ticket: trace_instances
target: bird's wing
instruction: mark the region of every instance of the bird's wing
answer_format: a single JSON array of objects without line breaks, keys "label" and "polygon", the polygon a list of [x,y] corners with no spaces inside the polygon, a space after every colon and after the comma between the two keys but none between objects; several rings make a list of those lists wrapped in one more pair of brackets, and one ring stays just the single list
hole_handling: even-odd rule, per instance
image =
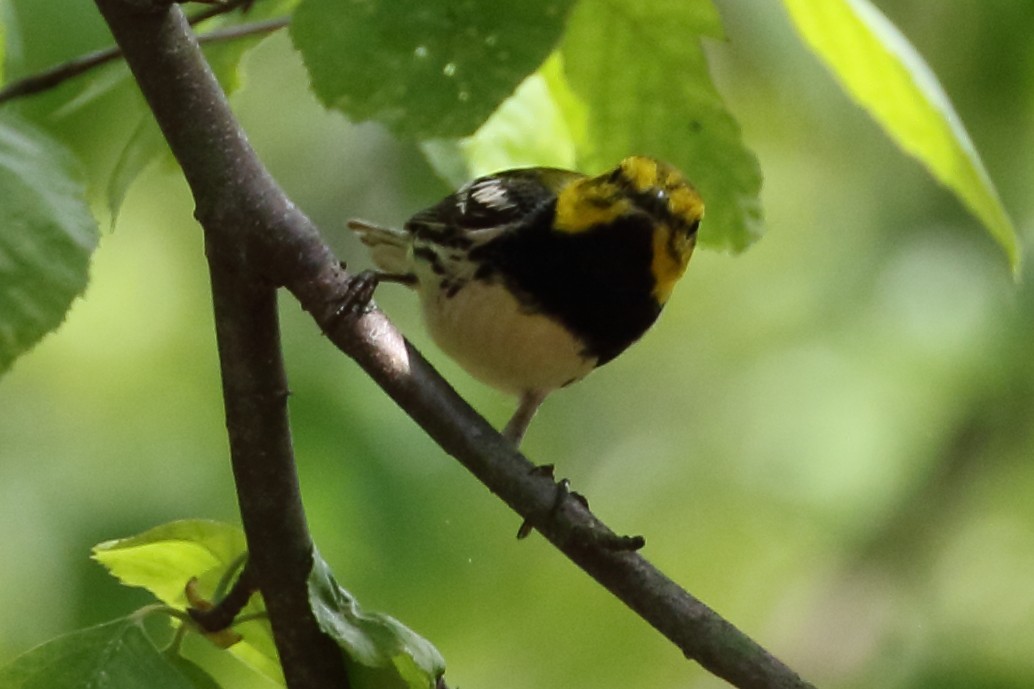
[{"label": "bird's wing", "polygon": [[511,170],[475,179],[437,204],[414,215],[405,225],[405,230],[419,237],[431,239],[441,244],[468,245],[489,239],[526,220],[555,201],[559,190],[571,182],[585,177],[579,173],[551,168]]}]

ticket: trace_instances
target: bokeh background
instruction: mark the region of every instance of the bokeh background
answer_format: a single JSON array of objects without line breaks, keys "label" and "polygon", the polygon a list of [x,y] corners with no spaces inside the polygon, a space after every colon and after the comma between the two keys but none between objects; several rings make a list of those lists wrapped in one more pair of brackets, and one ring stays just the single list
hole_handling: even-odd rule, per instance
[{"label": "bokeh background", "polygon": [[[555,463],[614,529],[647,536],[646,557],[821,687],[1028,689],[1034,678],[1034,287],[1012,281],[1002,255],[960,204],[892,145],[799,44],[777,2],[720,0],[730,40],[709,45],[715,76],[762,163],[769,234],[740,257],[700,251],[658,325],[633,349],[582,383],[550,398],[531,429],[524,449],[534,461]],[[182,517],[238,520],[228,461],[202,240],[184,184],[172,164],[149,167],[95,256],[90,287],[63,325],[0,381],[0,663],[62,632],[118,617],[147,602],[146,595],[120,586],[87,558],[91,545]],[[540,539],[514,540],[519,519],[430,441],[285,297],[282,312],[297,458],[312,531],[339,578],[366,606],[393,614],[432,640],[447,658],[452,687],[718,687],[724,684],[701,671]],[[286,35],[264,41],[246,60],[246,84],[232,99],[252,141],[277,178],[350,264],[369,265],[343,224],[352,215],[396,224],[446,192],[416,150],[373,125],[353,125],[315,104]],[[882,0],[877,3],[923,53],[957,107],[1029,248],[1034,232],[1034,4],[1012,0]],[[387,285],[377,300],[476,408],[501,425],[514,402],[472,381],[438,353],[422,331],[412,294]],[[56,3],[51,21],[76,26],[84,42],[33,48],[54,63],[105,39],[90,3]],[[229,686],[272,687],[265,679],[227,667],[217,673]],[[189,652],[208,659],[217,655],[197,641]]]}]

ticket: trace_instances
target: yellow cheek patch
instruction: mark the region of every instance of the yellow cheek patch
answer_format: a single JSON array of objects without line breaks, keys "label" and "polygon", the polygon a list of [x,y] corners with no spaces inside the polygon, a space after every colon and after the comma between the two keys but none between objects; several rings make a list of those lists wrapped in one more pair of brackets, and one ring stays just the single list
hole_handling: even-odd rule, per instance
[{"label": "yellow cheek patch", "polygon": [[685,272],[695,245],[695,238],[682,232],[674,232],[666,225],[659,225],[655,230],[653,236],[653,256],[651,268],[655,281],[653,295],[659,304],[664,305],[669,298],[676,283]]},{"label": "yellow cheek patch", "polygon": [[704,216],[704,203],[694,189],[682,183],[677,187],[669,190],[669,207],[673,216],[683,219],[687,226],[699,221]]}]

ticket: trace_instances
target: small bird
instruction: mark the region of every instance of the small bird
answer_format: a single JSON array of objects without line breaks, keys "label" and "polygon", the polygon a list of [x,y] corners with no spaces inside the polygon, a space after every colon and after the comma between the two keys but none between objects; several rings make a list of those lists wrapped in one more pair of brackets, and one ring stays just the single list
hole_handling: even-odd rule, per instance
[{"label": "small bird", "polygon": [[704,208],[702,198],[675,167],[649,157],[630,156],[608,172],[592,177],[573,171],[541,167],[508,170],[475,179],[441,201],[411,217],[400,231],[353,219],[348,224],[368,248],[379,271],[367,274],[372,290],[378,280],[404,283],[418,292],[429,333],[438,346],[478,380],[519,397],[519,406],[502,433],[518,446],[534,414],[549,393],[581,379],[625,350],[654,323],[690,260]]}]

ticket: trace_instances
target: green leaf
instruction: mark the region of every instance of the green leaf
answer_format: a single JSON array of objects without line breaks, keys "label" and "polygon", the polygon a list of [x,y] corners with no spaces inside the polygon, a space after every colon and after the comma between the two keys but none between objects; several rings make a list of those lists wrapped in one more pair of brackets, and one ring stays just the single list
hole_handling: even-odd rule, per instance
[{"label": "green leaf", "polygon": [[517,89],[472,136],[460,141],[460,147],[470,167],[470,177],[476,177],[509,168],[534,166],[546,166],[571,169],[577,166],[576,143],[578,139],[577,122],[569,122],[566,111],[560,107],[556,93],[566,90],[566,83],[559,54],[554,54],[541,69],[527,78]]},{"label": "green leaf", "polygon": [[121,207],[129,188],[143,170],[163,152],[168,150],[159,128],[150,112],[145,112],[125,143],[116,161],[107,185],[106,191],[108,208],[111,218],[110,225],[114,227]]},{"label": "green leaf", "polygon": [[583,107],[567,86],[559,53],[554,53],[539,70],[524,80],[511,97],[507,98],[473,135],[460,139],[438,139],[421,142],[421,149],[438,174],[454,187],[458,187],[470,179],[506,169],[536,166],[546,166],[570,169],[577,168],[577,147],[585,138],[585,115]]},{"label": "green leaf", "polygon": [[4,23],[1,16],[0,18],[0,84],[5,83],[6,45],[6,31]]},{"label": "green leaf", "polygon": [[303,0],[292,19],[291,33],[309,71],[314,91],[324,104],[341,111],[354,120],[377,119],[399,134],[423,139],[465,136],[473,132],[553,50],[573,0],[523,0],[519,2],[497,2],[493,0],[464,0],[460,2],[430,3],[420,0]]},{"label": "green leaf", "polygon": [[594,174],[611,167],[628,154],[646,154],[662,159],[680,168],[699,190],[707,208],[700,235],[702,243],[715,248],[742,250],[761,235],[763,228],[760,201],[761,173],[754,154],[744,146],[738,124],[726,109],[710,78],[700,38],[722,36],[720,20],[710,0],[641,0],[633,3],[614,0],[582,0],[573,12],[561,48],[569,86],[587,108],[588,143],[581,155],[583,172]]},{"label": "green leaf", "polygon": [[197,689],[220,689],[218,682],[202,668],[192,661],[180,655],[165,655],[165,657],[171,665],[183,675]]},{"label": "green leaf", "polygon": [[104,542],[94,547],[92,556],[124,584],[145,588],[166,604],[182,610],[188,605],[183,589],[190,578],[198,578],[201,583],[218,581],[239,559],[246,549],[245,539],[239,528],[218,522],[203,520],[181,520],[158,526],[136,536]]},{"label": "green leaf", "polygon": [[[181,610],[186,608],[185,586],[191,578],[197,578],[199,590],[205,596],[214,597],[217,587],[228,570],[236,567],[247,547],[243,533],[238,527],[207,520],[182,520],[155,527],[139,535],[98,544],[93,551],[93,558],[102,564],[124,584],[145,588],[166,604]],[[248,665],[275,681],[283,682],[268,620],[261,619],[237,625],[233,627],[244,637],[243,641],[231,647],[229,651]],[[261,596],[255,594],[242,611],[242,616],[259,613],[265,609]]]},{"label": "green leaf", "polygon": [[138,689],[213,689],[215,682],[195,666],[190,674],[186,673],[155,647],[135,618],[125,618],[62,636],[31,649],[0,670],[0,685],[6,689]]},{"label": "green leaf", "polygon": [[322,630],[333,638],[343,648],[352,689],[433,689],[445,670],[444,660],[434,646],[395,619],[385,614],[364,612],[353,596],[336,582],[328,566],[318,553],[313,552],[314,564],[309,580],[309,594],[310,604]]},{"label": "green leaf", "polygon": [[74,298],[83,292],[87,283],[89,261],[98,239],[96,224],[85,202],[85,190],[77,164],[69,152],[43,133],[12,117],[0,116],[0,216],[0,373],[9,368],[13,361],[61,324]]},{"label": "green leaf", "polygon": [[848,94],[870,113],[902,150],[919,160],[935,178],[951,190],[984,225],[1005,252],[1014,272],[1018,274],[1021,258],[1016,231],[1004,208],[976,150],[936,77],[904,36],[867,0],[783,0],[791,18],[807,44],[826,64]]}]

